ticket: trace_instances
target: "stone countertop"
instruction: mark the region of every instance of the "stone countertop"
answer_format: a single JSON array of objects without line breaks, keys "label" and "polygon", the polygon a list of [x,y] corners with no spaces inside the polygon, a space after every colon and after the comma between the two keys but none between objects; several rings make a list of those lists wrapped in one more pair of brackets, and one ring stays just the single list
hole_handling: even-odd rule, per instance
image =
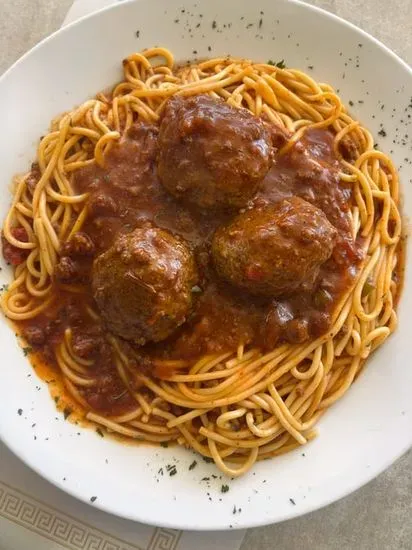
[{"label": "stone countertop", "polygon": [[[249,530],[240,550],[412,550],[412,452],[409,452],[384,473],[355,493],[321,510],[297,519],[271,526]],[[73,0],[0,0],[0,73],[37,42],[60,26]],[[312,3],[345,18],[375,36],[401,56],[407,62],[412,66],[412,0],[317,0]]]}]

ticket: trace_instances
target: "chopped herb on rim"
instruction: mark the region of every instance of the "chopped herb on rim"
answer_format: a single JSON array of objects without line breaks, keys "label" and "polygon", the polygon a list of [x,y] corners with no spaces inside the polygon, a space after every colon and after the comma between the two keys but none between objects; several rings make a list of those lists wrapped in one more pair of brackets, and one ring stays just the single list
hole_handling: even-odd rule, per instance
[{"label": "chopped herb on rim", "polygon": [[229,486],[226,484],[225,484],[221,486],[221,492],[224,493],[228,492],[229,490]]},{"label": "chopped herb on rim", "polygon": [[189,466],[189,471],[194,469],[197,465],[197,461],[195,459]]},{"label": "chopped herb on rim", "polygon": [[176,465],[172,464],[170,464],[166,466],[166,469],[169,474],[169,476],[173,476],[177,474],[177,470]]},{"label": "chopped herb on rim", "polygon": [[281,69],[285,69],[286,65],[284,59],[280,60],[282,61],[275,62],[272,60],[268,60],[267,64],[274,66]]}]

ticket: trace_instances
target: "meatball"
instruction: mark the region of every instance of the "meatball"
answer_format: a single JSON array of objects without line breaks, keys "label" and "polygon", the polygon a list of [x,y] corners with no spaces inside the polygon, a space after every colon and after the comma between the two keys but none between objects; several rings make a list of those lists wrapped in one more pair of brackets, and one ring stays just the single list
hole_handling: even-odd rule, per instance
[{"label": "meatball", "polygon": [[102,317],[112,332],[126,339],[142,345],[149,341],[161,341],[173,333],[187,318],[192,308],[192,288],[197,282],[197,272],[193,256],[185,242],[167,231],[156,227],[148,226],[136,229],[131,233],[119,236],[113,246],[97,257],[93,264],[92,277],[93,294]]},{"label": "meatball", "polygon": [[231,283],[254,294],[266,296],[277,296],[295,291],[305,285],[312,285],[318,273],[320,266],[330,257],[336,240],[337,232],[320,209],[297,197],[292,197],[261,209],[249,210],[238,216],[230,223],[217,229],[213,237],[212,246],[212,254],[215,267],[219,275]]},{"label": "meatball", "polygon": [[260,182],[266,175],[272,163],[273,154],[272,133],[268,125],[245,109],[232,107],[221,100],[217,100],[205,95],[201,95],[185,99],[176,95],[168,101],[160,127],[159,139],[158,174],[165,188],[176,197],[202,207],[240,207],[245,205],[254,195]]}]

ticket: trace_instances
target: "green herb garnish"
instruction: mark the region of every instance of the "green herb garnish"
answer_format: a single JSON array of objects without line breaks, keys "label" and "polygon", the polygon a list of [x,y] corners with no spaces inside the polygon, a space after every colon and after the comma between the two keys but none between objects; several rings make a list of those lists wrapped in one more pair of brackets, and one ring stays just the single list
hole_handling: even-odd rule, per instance
[{"label": "green herb garnish", "polygon": [[283,59],[280,61],[276,62],[272,60],[268,60],[267,64],[274,66],[281,69],[285,69],[286,67],[286,65],[284,59]]},{"label": "green herb garnish", "polygon": [[189,471],[194,469],[196,466],[197,465],[197,461],[195,460],[190,464],[189,469]]}]

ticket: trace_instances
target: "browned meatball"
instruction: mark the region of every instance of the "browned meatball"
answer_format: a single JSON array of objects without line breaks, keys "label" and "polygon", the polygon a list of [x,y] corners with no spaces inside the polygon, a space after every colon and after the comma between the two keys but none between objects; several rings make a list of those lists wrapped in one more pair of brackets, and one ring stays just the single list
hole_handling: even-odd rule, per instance
[{"label": "browned meatball", "polygon": [[252,293],[267,296],[277,296],[294,291],[304,284],[311,284],[317,275],[320,267],[330,256],[334,246],[337,233],[322,211],[300,198],[292,197],[261,209],[253,209],[239,215],[229,224],[218,229],[213,237],[212,254],[217,272],[229,282]]},{"label": "browned meatball", "polygon": [[167,231],[156,227],[147,226],[135,230],[128,234],[119,236],[113,246],[99,256],[94,262],[92,276],[93,293],[102,317],[112,332],[126,339],[142,345],[149,341],[159,341],[168,337],[187,319],[192,307],[192,287],[197,283],[197,273],[194,259],[185,242]]},{"label": "browned meatball", "polygon": [[260,182],[265,176],[271,166],[274,148],[270,129],[268,125],[245,109],[235,108],[221,100],[217,100],[205,95],[201,95],[185,99],[178,96],[171,98],[167,104],[160,128],[159,139],[158,174],[163,184],[170,193],[177,197],[202,207],[224,206],[239,207],[245,205],[254,195]]}]

